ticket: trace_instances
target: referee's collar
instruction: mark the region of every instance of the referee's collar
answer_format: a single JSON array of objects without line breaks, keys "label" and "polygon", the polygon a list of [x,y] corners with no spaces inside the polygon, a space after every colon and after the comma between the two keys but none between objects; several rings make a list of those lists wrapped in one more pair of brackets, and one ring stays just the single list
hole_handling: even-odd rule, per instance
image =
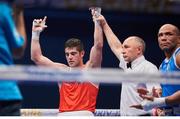
[{"label": "referee's collar", "polygon": [[143,55],[137,58],[133,61],[131,63],[131,67],[132,69],[138,65],[145,60],[145,57]]}]

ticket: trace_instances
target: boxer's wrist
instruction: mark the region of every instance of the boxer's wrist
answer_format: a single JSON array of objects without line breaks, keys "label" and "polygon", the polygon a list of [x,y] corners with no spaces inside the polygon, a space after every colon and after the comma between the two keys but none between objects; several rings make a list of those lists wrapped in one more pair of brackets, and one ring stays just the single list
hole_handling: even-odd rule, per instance
[{"label": "boxer's wrist", "polygon": [[148,100],[144,100],[141,104],[143,108],[143,110],[147,111],[153,109],[155,107],[159,107],[166,106],[165,98],[154,98],[154,100],[152,101]]},{"label": "boxer's wrist", "polygon": [[40,35],[40,31],[32,31],[32,40],[39,40]]}]

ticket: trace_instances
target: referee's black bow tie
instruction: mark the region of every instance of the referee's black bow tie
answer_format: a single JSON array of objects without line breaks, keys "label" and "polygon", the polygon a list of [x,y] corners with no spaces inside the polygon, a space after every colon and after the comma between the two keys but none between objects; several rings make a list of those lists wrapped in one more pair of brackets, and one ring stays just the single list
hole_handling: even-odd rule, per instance
[{"label": "referee's black bow tie", "polygon": [[133,68],[131,66],[131,62],[127,63],[127,68]]}]

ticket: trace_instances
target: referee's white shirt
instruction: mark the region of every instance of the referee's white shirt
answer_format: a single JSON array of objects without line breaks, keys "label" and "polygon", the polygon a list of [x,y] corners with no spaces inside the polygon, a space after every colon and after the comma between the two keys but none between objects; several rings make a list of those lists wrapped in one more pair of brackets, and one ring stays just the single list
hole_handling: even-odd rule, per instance
[{"label": "referee's white shirt", "polygon": [[[130,106],[136,104],[140,104],[143,99],[141,98],[137,92],[137,84],[133,83],[122,83],[121,97],[120,104],[120,112],[122,116],[142,115],[150,113],[145,111],[133,108],[130,108]],[[158,72],[158,70],[156,66],[150,62],[145,59],[144,56],[142,56],[138,58],[131,63],[131,68],[127,68],[126,66],[126,62],[124,60],[121,53],[120,59],[119,57],[120,63],[119,67],[120,66],[126,72],[142,72],[149,73]],[[160,85],[158,84],[146,84],[146,86],[148,90],[152,90],[153,87],[158,88],[160,88]],[[151,80],[150,78],[149,80]]]}]

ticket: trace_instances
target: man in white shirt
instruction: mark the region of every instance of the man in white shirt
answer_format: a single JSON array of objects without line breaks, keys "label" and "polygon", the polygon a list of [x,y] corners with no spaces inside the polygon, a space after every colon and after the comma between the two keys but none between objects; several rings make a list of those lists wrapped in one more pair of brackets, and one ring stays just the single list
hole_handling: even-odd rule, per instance
[{"label": "man in white shirt", "polygon": [[[100,23],[104,33],[107,39],[107,41],[112,51],[120,61],[120,67],[126,72],[134,72],[149,73],[153,73],[158,71],[157,67],[153,64],[145,59],[144,55],[143,55],[145,51],[145,42],[140,37],[136,36],[132,36],[127,38],[122,44],[115,34],[113,32],[103,16],[101,14],[97,19]],[[131,105],[140,103],[143,99],[138,95],[137,90],[138,84],[130,83],[123,83],[122,86],[120,107],[120,111],[122,116],[139,115],[149,115],[149,112],[146,112],[146,111],[133,108],[130,107]],[[155,89],[160,89],[160,85],[158,84],[144,84],[146,89],[152,90],[153,87],[155,87]],[[128,68],[126,64],[128,63],[131,63],[131,68]]]}]

